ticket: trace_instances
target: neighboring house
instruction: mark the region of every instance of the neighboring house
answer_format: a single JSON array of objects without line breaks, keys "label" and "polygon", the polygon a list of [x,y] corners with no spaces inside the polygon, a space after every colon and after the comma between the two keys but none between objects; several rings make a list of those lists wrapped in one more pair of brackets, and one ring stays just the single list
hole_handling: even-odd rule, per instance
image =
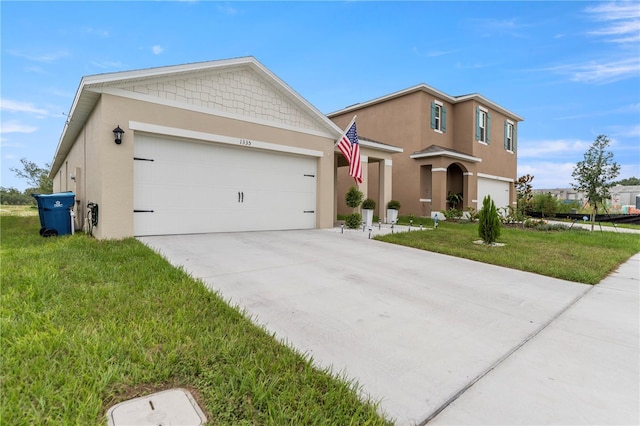
[{"label": "neighboring house", "polygon": [[[637,214],[637,211],[640,207],[640,186],[634,185],[614,185],[609,190],[611,197],[606,203],[608,211],[617,213],[621,212],[626,214],[630,213]],[[585,194],[572,188],[555,188],[553,189],[536,189],[532,191],[535,194],[544,194],[551,193],[554,197],[563,202],[576,202],[583,206],[589,205],[585,198]]]},{"label": "neighboring house", "polygon": [[[336,170],[344,159],[334,144],[343,131],[253,57],[240,58],[96,75],[82,78],[54,157],[51,170],[55,192],[74,191],[76,195],[76,229],[84,227],[88,202],[98,204],[98,224],[92,229],[96,238],[120,238],[132,236],[257,230],[276,230],[333,227],[336,215]],[[391,155],[403,150],[388,145],[362,141],[361,154],[380,162],[380,198],[391,199]],[[113,132],[117,128],[124,130],[121,142],[117,143]]]},{"label": "neighboring house", "polygon": [[[523,118],[479,94],[451,96],[426,85],[422,84],[389,95],[351,106],[328,115],[338,126],[343,127],[356,115],[358,132],[364,137],[382,141],[403,148],[404,152],[393,156],[393,197],[401,202],[401,215],[432,216],[451,207],[481,209],[484,196],[491,195],[497,207],[516,206],[514,183],[517,179],[517,138],[518,124]],[[364,192],[377,194],[377,170],[369,170],[369,180],[362,185]],[[353,181],[342,173],[339,177],[339,193],[343,194]],[[447,198],[450,194],[460,195],[463,200],[455,205],[448,203]],[[384,206],[379,204],[378,214],[383,215]]]}]

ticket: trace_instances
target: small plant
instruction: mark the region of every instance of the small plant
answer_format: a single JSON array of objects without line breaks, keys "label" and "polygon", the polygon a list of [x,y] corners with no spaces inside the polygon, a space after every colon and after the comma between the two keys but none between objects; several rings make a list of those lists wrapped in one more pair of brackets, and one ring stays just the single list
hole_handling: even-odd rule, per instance
[{"label": "small plant", "polygon": [[398,210],[400,209],[401,205],[399,201],[395,200],[390,200],[387,204],[387,209]]},{"label": "small plant", "polygon": [[463,211],[452,207],[447,210],[443,212],[444,215],[447,220],[457,220],[461,219],[463,215]]},{"label": "small plant", "polygon": [[362,224],[362,217],[360,213],[352,213],[348,215],[347,215],[345,219],[345,225],[350,229],[355,229],[359,228]]},{"label": "small plant", "polygon": [[447,196],[447,202],[450,204],[451,208],[455,208],[458,204],[462,203],[463,199],[462,193],[459,193],[455,194],[449,191],[448,195]]},{"label": "small plant", "polygon": [[522,222],[524,220],[524,216],[521,211],[511,206],[508,206],[497,209],[500,213],[500,217],[503,224],[513,224]]},{"label": "small plant", "polygon": [[345,197],[345,201],[347,206],[353,209],[357,208],[362,202],[364,196],[362,192],[358,190],[355,186],[351,186]]},{"label": "small plant", "polygon": [[464,211],[463,216],[464,217],[470,222],[474,222],[478,220],[479,213],[477,212],[475,208],[471,207],[467,207]]},{"label": "small plant", "polygon": [[486,244],[491,244],[495,243],[500,234],[501,228],[501,222],[494,203],[490,196],[487,195],[483,200],[483,207],[479,214],[479,221],[478,234]]},{"label": "small plant", "polygon": [[536,220],[531,218],[527,218],[524,223],[524,227],[529,228],[536,228],[540,226],[546,225],[546,222],[542,219]]},{"label": "small plant", "polygon": [[376,202],[372,199],[368,198],[363,201],[362,206],[363,209],[374,210],[376,206]]}]

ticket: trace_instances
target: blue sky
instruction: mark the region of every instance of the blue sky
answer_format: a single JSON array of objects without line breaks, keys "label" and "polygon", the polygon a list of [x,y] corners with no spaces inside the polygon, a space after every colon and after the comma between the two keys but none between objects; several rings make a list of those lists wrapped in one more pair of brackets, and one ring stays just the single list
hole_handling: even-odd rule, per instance
[{"label": "blue sky", "polygon": [[24,189],[27,183],[16,178],[9,168],[19,167],[22,156],[41,165],[51,161],[81,77],[86,75],[253,55],[323,113],[327,113],[422,83],[454,96],[477,92],[525,118],[518,131],[518,175],[534,174],[534,188],[570,187],[572,169],[600,133],[609,136],[615,161],[622,166],[620,178],[640,176],[640,2],[227,2],[193,1],[169,2],[0,2],[1,25],[1,136],[2,186]]}]

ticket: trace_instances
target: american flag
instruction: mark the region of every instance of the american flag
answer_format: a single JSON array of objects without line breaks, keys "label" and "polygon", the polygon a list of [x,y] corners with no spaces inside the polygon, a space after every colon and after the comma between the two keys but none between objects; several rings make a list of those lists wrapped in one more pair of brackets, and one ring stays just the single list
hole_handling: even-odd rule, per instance
[{"label": "american flag", "polygon": [[349,164],[349,175],[353,177],[358,183],[362,183],[362,166],[360,154],[360,150],[356,127],[355,120],[343,135],[337,144],[338,148],[347,160]]}]

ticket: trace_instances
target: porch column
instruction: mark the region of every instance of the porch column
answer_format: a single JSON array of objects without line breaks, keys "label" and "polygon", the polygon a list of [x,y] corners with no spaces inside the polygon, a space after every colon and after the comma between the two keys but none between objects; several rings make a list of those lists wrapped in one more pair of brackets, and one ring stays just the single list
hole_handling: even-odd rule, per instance
[{"label": "porch column", "polygon": [[363,194],[363,200],[368,198],[368,156],[362,155],[361,154],[362,179],[362,183],[358,184],[358,188]]},{"label": "porch column", "polygon": [[378,198],[379,218],[385,223],[387,222],[386,213],[386,205],[392,198],[392,159],[385,159],[380,161],[379,162],[379,194]]},{"label": "porch column", "polygon": [[475,210],[475,205],[474,201],[477,197],[476,192],[477,194],[477,184],[473,186],[470,185],[471,178],[474,174],[470,172],[463,172],[463,191],[464,195],[463,202],[463,208],[473,207]]},{"label": "porch column", "polygon": [[438,168],[434,167],[432,170],[432,210],[431,214],[439,212],[441,213],[446,211],[447,182],[447,168]]}]

